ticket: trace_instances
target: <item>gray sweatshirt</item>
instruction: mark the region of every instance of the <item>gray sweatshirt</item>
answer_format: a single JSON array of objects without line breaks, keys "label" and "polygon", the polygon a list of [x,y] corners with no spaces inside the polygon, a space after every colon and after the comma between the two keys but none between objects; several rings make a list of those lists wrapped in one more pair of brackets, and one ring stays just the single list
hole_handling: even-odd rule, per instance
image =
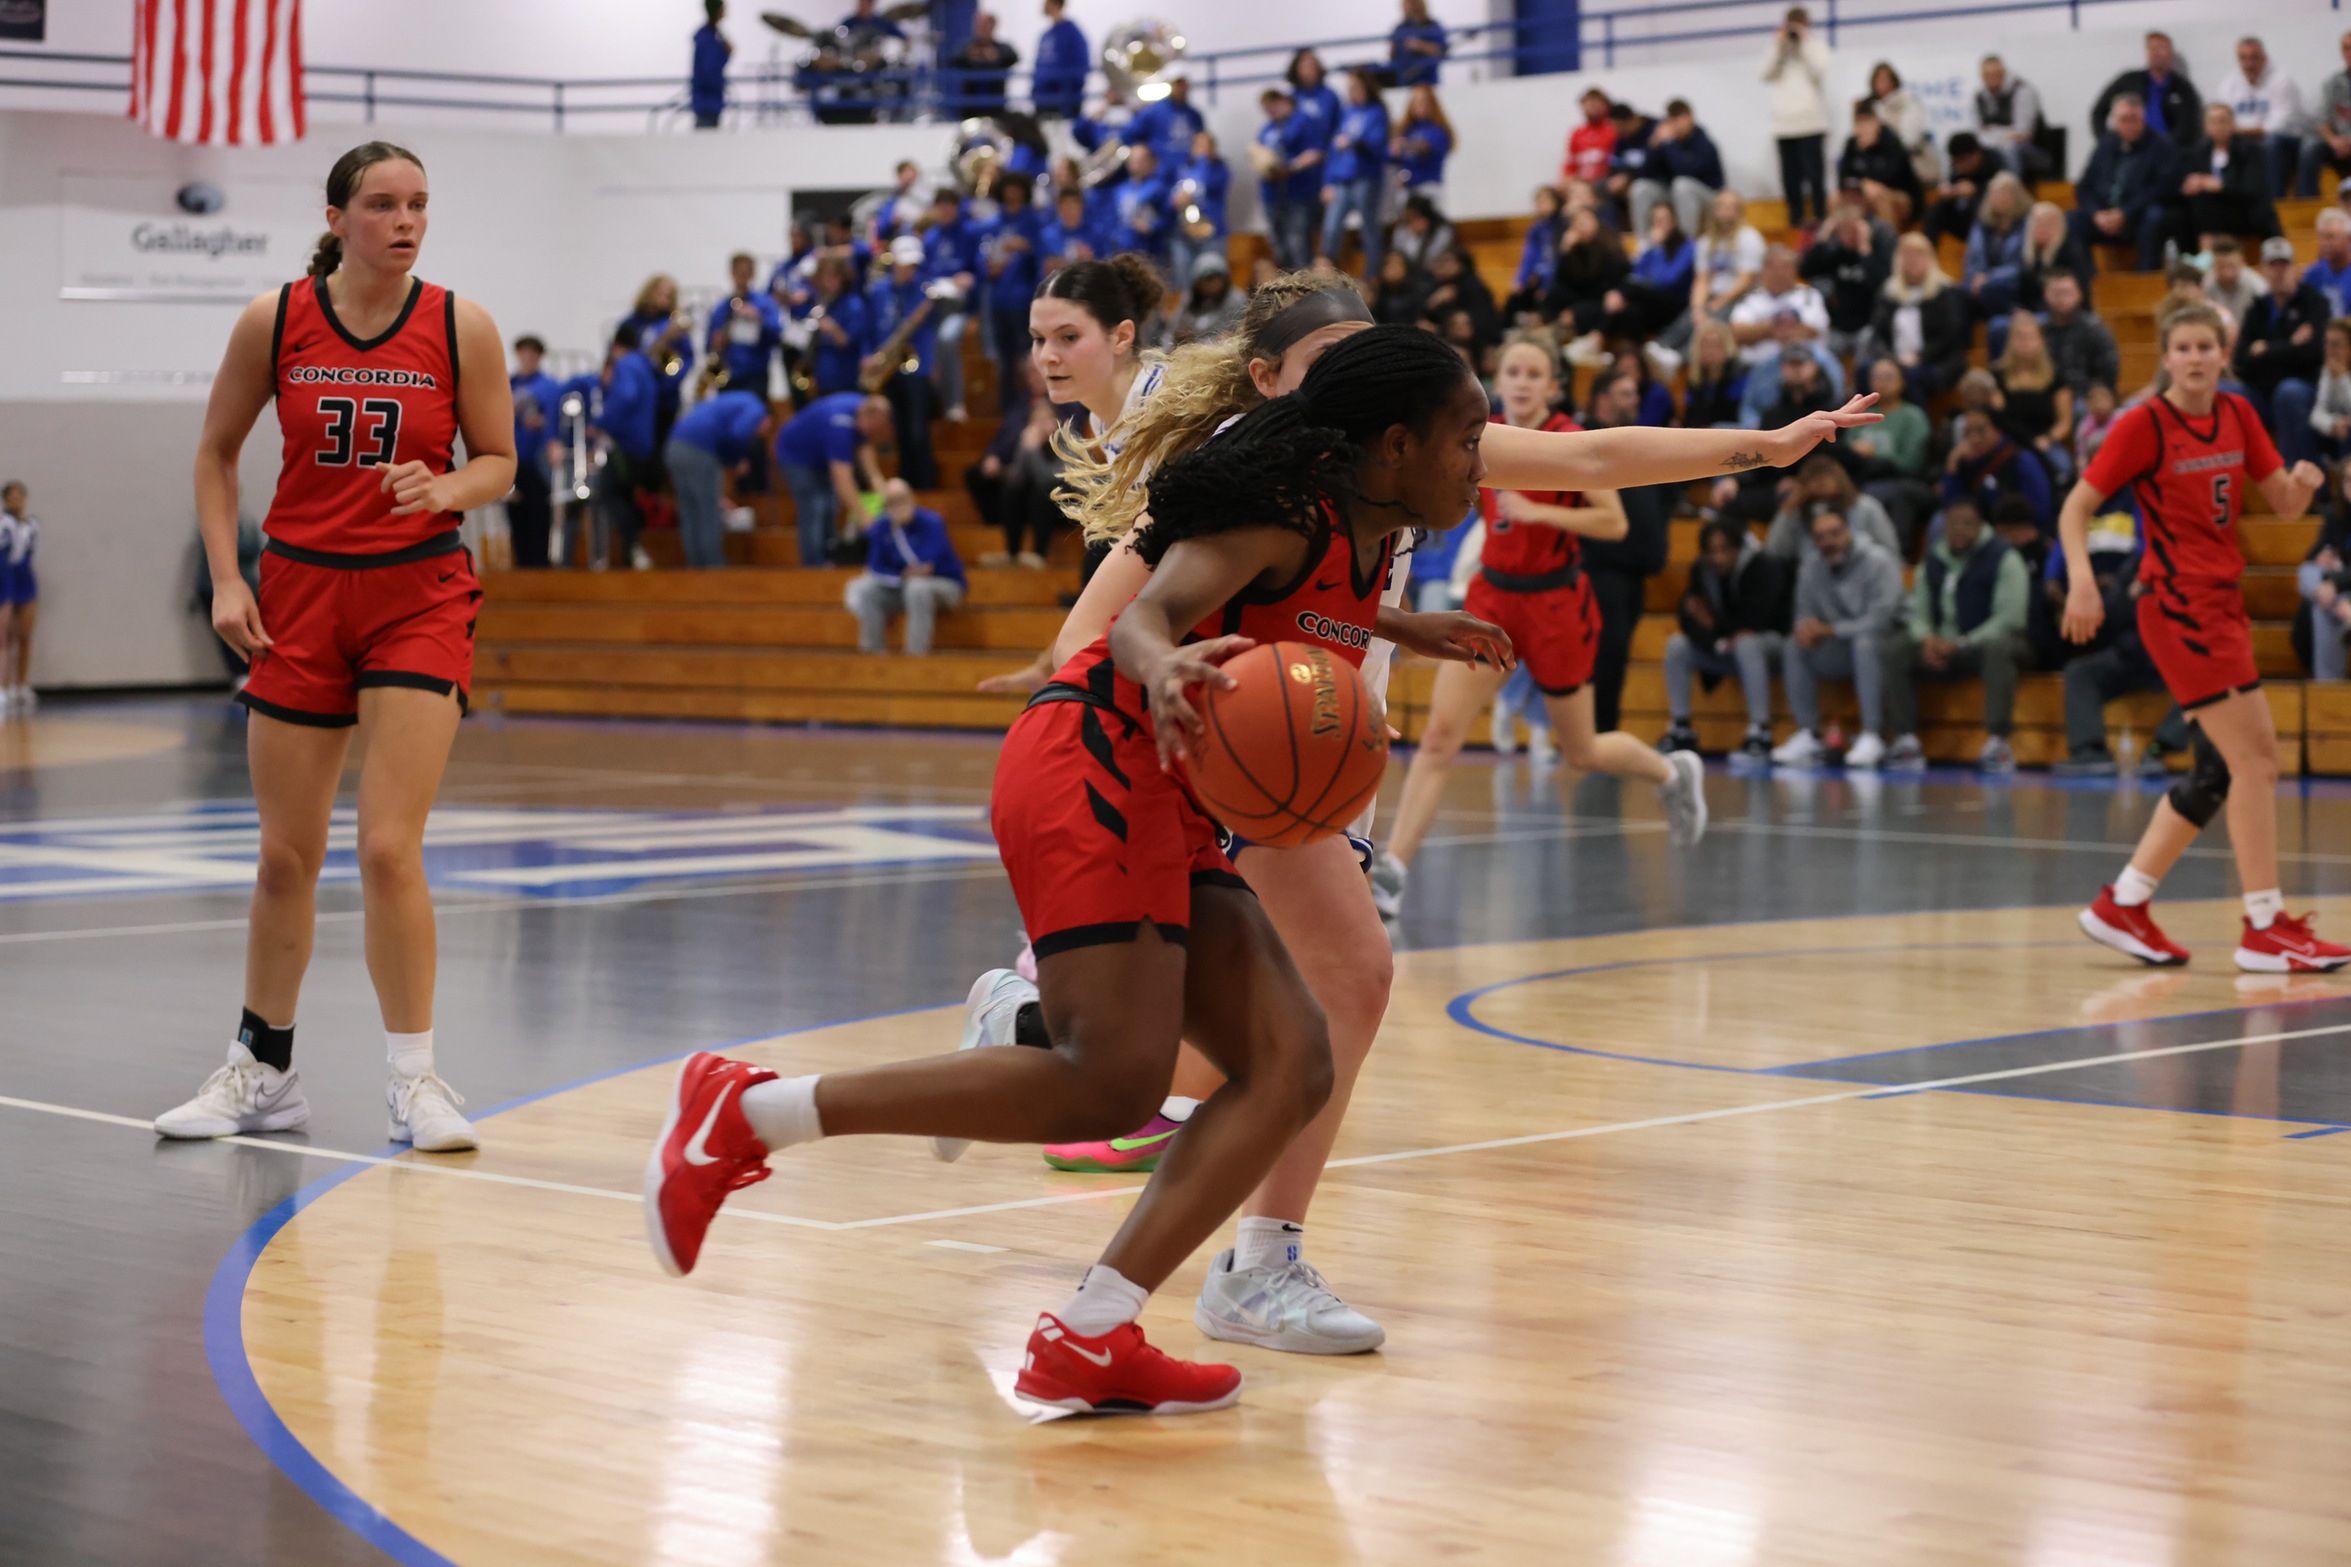
[{"label": "gray sweatshirt", "polygon": [[1800,567],[1795,594],[1794,612],[1796,620],[1817,619],[1829,623],[1841,637],[1886,634],[1906,608],[1902,568],[1896,557],[1869,539],[1856,536],[1841,567],[1832,568],[1817,550],[1807,553]]}]

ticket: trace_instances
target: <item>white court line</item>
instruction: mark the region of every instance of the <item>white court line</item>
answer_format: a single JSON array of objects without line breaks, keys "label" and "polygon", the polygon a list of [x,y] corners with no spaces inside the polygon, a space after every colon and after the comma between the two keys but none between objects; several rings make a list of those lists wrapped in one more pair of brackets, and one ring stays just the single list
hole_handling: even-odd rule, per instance
[{"label": "white court line", "polygon": [[[1348,1168],[1521,1147],[1712,1121],[1858,1100],[1901,1097],[2086,1068],[2253,1045],[2351,1033],[2350,1023],[2098,1055],[1904,1084],[1870,1084],[1832,1092],[1541,1133],[1331,1160],[1327,1168]],[[849,1221],[827,1221],[748,1208],[722,1209],[722,1216],[829,1232],[873,1229],[1134,1195],[1145,1183],[1135,1182],[1040,1197]],[[240,1136],[217,1141],[320,1158],[639,1204],[643,1194],[493,1173],[405,1156],[392,1158]],[[0,1095],[0,1106],[151,1131],[151,1121]]]}]

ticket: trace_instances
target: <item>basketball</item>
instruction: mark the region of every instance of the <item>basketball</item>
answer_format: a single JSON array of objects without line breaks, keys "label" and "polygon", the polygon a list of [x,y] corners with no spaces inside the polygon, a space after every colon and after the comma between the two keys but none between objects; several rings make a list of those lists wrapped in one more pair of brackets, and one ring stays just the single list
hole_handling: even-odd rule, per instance
[{"label": "basketball", "polygon": [[1294,847],[1339,833],[1362,812],[1383,779],[1388,748],[1383,718],[1354,666],[1321,646],[1286,642],[1254,647],[1221,666],[1239,683],[1230,690],[1203,689],[1197,699],[1205,730],[1187,765],[1187,777],[1199,802],[1230,831],[1266,847]]}]

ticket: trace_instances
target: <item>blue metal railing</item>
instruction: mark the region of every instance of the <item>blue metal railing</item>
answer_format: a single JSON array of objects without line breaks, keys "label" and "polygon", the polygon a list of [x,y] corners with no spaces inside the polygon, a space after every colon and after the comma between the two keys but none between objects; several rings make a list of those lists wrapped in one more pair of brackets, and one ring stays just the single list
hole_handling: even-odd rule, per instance
[{"label": "blue metal railing", "polygon": [[[307,96],[314,103],[358,105],[369,124],[381,109],[417,109],[544,117],[557,133],[580,116],[645,115],[649,130],[684,120],[686,101],[682,75],[567,79],[536,76],[305,64]],[[904,121],[950,119],[994,104],[969,94],[968,73],[920,66],[818,79],[802,68],[767,64],[729,75],[729,100],[738,123],[763,124],[803,118]],[[1578,46],[1587,72],[1614,68],[1619,50],[1709,43],[1768,36],[1780,26],[1786,0],[1666,0],[1580,13]],[[1211,107],[1223,91],[1259,88],[1282,80],[1292,54],[1312,47],[1334,73],[1360,65],[1387,64],[1388,33],[1188,54],[1184,68]],[[1818,0],[1821,27],[1833,45],[1843,29],[2063,10],[2077,30],[2083,9],[2123,0],[1997,0],[1896,9],[1855,9],[1867,0]],[[131,61],[127,56],[4,48],[0,61],[38,62],[49,67],[101,67],[104,74],[0,76],[0,88],[126,95]],[[1554,42],[1522,43],[1517,35],[1542,23],[1507,20],[1452,28],[1445,67],[1480,67],[1495,75],[1513,74],[1527,57],[1555,54]],[[1748,20],[1659,31],[1657,18],[1747,12]],[[417,91],[426,86],[487,90],[468,94]],[[1008,86],[1029,86],[1029,72],[1013,72]]]}]

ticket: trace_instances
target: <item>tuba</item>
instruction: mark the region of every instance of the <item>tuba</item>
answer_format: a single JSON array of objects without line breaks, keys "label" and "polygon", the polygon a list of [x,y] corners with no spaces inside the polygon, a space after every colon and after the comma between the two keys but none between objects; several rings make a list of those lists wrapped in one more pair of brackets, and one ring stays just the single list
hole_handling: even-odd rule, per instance
[{"label": "tuba", "polygon": [[[1122,25],[1106,36],[1099,56],[1111,105],[1152,102],[1167,96],[1177,66],[1189,47],[1186,38],[1167,22],[1144,19]],[[1090,189],[1111,180],[1124,161],[1128,146],[1121,130],[1114,130],[1081,166],[1081,184]]]}]

